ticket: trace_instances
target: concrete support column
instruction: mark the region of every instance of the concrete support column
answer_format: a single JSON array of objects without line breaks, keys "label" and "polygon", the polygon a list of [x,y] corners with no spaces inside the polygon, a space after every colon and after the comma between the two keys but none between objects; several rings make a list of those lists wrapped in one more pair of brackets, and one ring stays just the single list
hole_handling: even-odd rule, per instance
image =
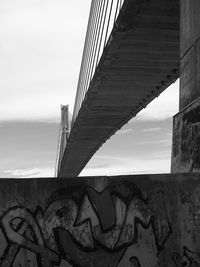
[{"label": "concrete support column", "polygon": [[180,111],[184,108],[199,97],[200,97],[200,0],[180,0],[181,11],[180,32],[180,77]]},{"label": "concrete support column", "polygon": [[180,0],[181,11],[180,26],[180,92],[179,113],[174,116],[173,133],[172,162],[172,172],[189,172],[200,171],[200,0]]}]

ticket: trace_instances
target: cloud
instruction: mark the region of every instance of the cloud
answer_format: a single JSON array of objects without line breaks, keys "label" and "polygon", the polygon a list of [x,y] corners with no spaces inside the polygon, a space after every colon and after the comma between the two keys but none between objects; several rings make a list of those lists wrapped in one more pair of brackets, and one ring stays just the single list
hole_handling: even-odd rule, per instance
[{"label": "cloud", "polygon": [[148,128],[141,130],[144,132],[148,132],[146,133],[150,132],[154,132],[162,130],[162,128],[160,127],[155,127],[153,128]]},{"label": "cloud", "polygon": [[138,142],[139,145],[150,145],[148,144],[155,145],[160,145],[167,146],[171,146],[171,144],[172,140],[170,139],[165,139],[163,140],[150,140]]},{"label": "cloud", "polygon": [[25,169],[7,170],[3,171],[3,173],[8,174],[9,174],[14,177],[19,178],[34,178],[49,177],[53,177],[54,175],[54,169],[49,167],[41,168],[37,168],[37,167],[35,168]]},{"label": "cloud", "polygon": [[[0,3],[0,25],[4,25],[0,29],[1,42],[0,57],[0,71],[1,75],[0,86],[0,113],[1,115],[0,120],[48,120],[60,118],[60,104],[70,104],[70,112],[73,108],[82,54],[88,17],[91,0],[80,1],[77,8],[77,1],[51,0],[36,0],[32,1],[22,0],[2,0]],[[178,82],[169,88],[157,99],[144,110],[140,112],[136,119],[147,120],[159,120],[173,115],[177,112],[178,102]]]},{"label": "cloud", "polygon": [[162,158],[168,159],[169,163],[171,160],[171,149],[167,149],[165,150],[154,152],[151,154],[151,158],[154,159],[158,160],[160,159],[164,159]]},{"label": "cloud", "polygon": [[[72,113],[75,96],[88,16],[91,0],[80,1],[77,9],[77,1],[56,0],[36,0],[32,1],[22,0],[1,0],[0,5],[0,24],[5,26],[0,28],[1,41],[0,58],[0,71],[1,75],[0,86],[0,122],[7,121],[37,121],[56,122],[60,121],[60,104],[69,104]],[[138,124],[139,134],[132,123],[128,129],[121,129],[116,135],[116,139],[107,150],[125,157],[113,157],[103,155],[102,159],[94,156],[95,161],[82,172],[96,175],[103,174],[107,175],[136,173],[161,172],[169,170],[169,159],[163,154],[155,161],[146,151],[144,146],[135,149],[135,145],[148,133],[148,139],[151,134],[158,137],[158,127],[154,125],[148,129],[145,123],[145,129],[141,127],[140,122],[144,123],[161,120],[171,117],[178,111],[178,81],[156,99],[133,120]],[[7,174],[17,178],[46,177],[55,175],[50,160],[55,156],[57,140],[57,131],[53,134],[53,129],[45,131],[37,126],[31,128],[29,123],[21,132],[16,130],[18,126],[3,131],[4,143],[1,147],[1,165]],[[151,141],[153,151],[154,144],[162,145],[167,150],[170,140]],[[39,159],[40,164],[33,164],[34,158]],[[137,157],[126,157],[132,153],[136,153]],[[34,132],[35,128],[39,129],[38,133]],[[143,158],[137,158],[144,154]],[[32,130],[27,132],[26,128]],[[149,156],[149,160],[144,159]],[[19,124],[18,128],[23,127]],[[54,144],[50,150],[52,143]]]},{"label": "cloud", "polygon": [[155,99],[144,109],[140,112],[138,114],[133,120],[151,121],[152,120],[164,120],[168,118],[172,118],[178,111],[179,103],[179,80],[177,80],[177,81],[164,91],[159,97]]},{"label": "cloud", "polygon": [[123,135],[129,133],[133,131],[133,129],[122,129],[118,131],[115,133],[118,135]]},{"label": "cloud", "polygon": [[[170,162],[168,157],[164,155],[163,156],[163,157],[153,159],[139,160],[141,159],[131,158],[133,159],[127,158],[113,157],[107,156],[103,159],[107,159],[107,164],[106,166],[99,166],[98,168],[90,166],[86,167],[81,173],[80,176],[94,176],[113,175],[117,175],[146,174],[165,173],[169,173],[170,171]],[[108,161],[109,158],[110,161]]]}]

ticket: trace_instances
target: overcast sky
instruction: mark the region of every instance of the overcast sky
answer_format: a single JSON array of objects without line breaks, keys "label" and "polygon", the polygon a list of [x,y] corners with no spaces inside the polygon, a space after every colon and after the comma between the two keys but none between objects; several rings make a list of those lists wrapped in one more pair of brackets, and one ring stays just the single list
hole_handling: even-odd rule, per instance
[{"label": "overcast sky", "polygon": [[[54,0],[0,0],[0,120],[0,177],[32,177],[53,176],[55,164],[60,115],[60,104],[69,104],[72,114],[85,35],[91,0],[78,1]],[[178,82],[169,88],[154,101],[133,120],[126,125],[101,148],[92,159],[81,175],[108,175],[138,173],[170,172],[172,121],[172,116],[178,112]]]}]

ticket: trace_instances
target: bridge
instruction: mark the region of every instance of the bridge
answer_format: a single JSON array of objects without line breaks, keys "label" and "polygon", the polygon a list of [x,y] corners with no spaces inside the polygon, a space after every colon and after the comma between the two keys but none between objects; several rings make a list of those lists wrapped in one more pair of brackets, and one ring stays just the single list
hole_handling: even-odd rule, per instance
[{"label": "bridge", "polygon": [[72,122],[70,134],[67,143],[58,174],[59,177],[77,177],[81,171],[93,155],[102,145],[108,139],[118,130],[170,85],[175,82],[179,75],[180,49],[180,0],[126,0],[122,1],[118,0],[93,0],[91,6],[85,43],[77,90]]},{"label": "bridge", "polygon": [[[200,267],[200,261],[200,148],[200,0],[180,0],[180,32],[179,28],[179,2],[175,0],[128,0],[122,1],[94,0],[92,4],[75,105],[71,130],[68,138],[68,106],[61,107],[61,120],[59,156],[57,163],[58,175],[67,179],[48,178],[38,179],[0,179],[0,267],[30,266],[45,267],[63,266],[98,267],[122,267],[126,266],[143,267],[169,266],[180,267]],[[180,74],[180,112],[174,116],[172,158],[172,174],[140,175],[109,177],[83,177],[74,179],[68,175],[77,176],[92,155],[109,137],[176,79]]]}]

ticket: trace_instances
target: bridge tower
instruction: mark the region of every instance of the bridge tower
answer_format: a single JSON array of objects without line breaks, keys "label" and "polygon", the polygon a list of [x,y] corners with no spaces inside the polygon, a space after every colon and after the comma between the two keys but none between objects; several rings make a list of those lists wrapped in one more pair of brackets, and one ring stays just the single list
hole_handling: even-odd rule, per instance
[{"label": "bridge tower", "polygon": [[180,25],[180,88],[179,113],[174,116],[173,127],[172,165],[172,172],[193,172],[200,171],[200,15],[200,0],[181,0],[180,3],[181,8]]},{"label": "bridge tower", "polygon": [[61,164],[66,146],[69,135],[70,126],[69,125],[69,106],[67,105],[61,105],[61,120],[59,133],[58,144],[57,154],[56,163],[55,174],[55,176],[56,178],[60,169]]}]

